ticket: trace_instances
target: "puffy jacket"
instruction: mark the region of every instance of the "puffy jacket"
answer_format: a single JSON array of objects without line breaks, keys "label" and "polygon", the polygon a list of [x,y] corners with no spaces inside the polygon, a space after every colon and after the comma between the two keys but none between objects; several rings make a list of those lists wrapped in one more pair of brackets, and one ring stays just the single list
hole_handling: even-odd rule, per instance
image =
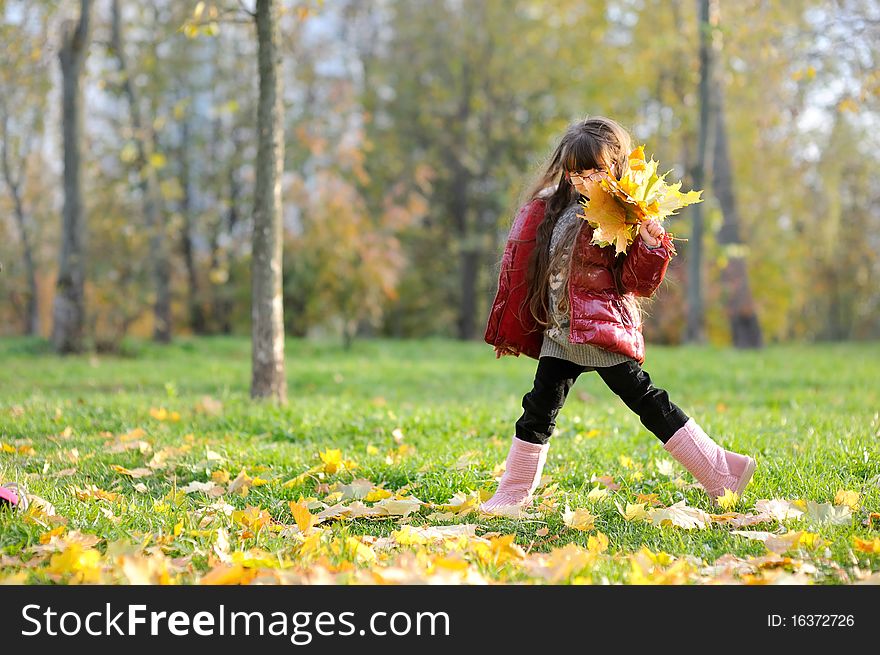
[{"label": "puffy jacket", "polygon": [[[638,236],[619,262],[612,247],[601,248],[591,243],[593,229],[584,221],[573,248],[571,270],[568,284],[570,315],[569,340],[573,343],[587,343],[631,357],[640,363],[644,361],[644,342],[641,318],[634,296],[650,297],[662,282],[670,260],[676,254],[669,234],[665,235],[660,245],[649,249]],[[497,293],[490,312],[484,340],[501,352],[538,358],[543,340],[543,330],[524,303],[527,290],[526,277],[528,262],[536,243],[537,229],[543,219],[546,202],[542,199],[534,199],[520,209],[510,231],[502,260]],[[619,272],[620,292],[615,281],[615,267]]]}]

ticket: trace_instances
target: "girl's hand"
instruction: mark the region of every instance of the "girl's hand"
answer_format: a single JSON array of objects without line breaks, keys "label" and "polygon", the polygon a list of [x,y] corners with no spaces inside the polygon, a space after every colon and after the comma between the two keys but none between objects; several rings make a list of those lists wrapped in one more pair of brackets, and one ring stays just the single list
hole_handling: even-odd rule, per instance
[{"label": "girl's hand", "polygon": [[657,220],[651,219],[640,224],[639,233],[640,236],[647,246],[651,247],[655,247],[659,245],[661,239],[665,233],[665,230]]},{"label": "girl's hand", "polygon": [[510,348],[499,346],[495,346],[494,350],[495,350],[496,359],[500,358],[504,356],[509,355],[517,356],[518,354],[516,351]]}]

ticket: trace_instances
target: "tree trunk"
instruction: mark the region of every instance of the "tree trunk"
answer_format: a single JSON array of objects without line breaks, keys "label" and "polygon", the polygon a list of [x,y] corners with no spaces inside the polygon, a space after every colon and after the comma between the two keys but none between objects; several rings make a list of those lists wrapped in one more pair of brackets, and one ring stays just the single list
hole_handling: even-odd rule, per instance
[{"label": "tree trunk", "polygon": [[739,229],[740,221],[734,190],[734,183],[726,131],[723,92],[718,80],[715,93],[717,97],[713,170],[713,189],[723,213],[723,222],[718,237],[719,244],[727,253],[727,263],[722,272],[722,282],[725,293],[726,310],[730,324],[733,343],[736,348],[761,348],[763,339],[750,287],[746,262],[742,252]]},{"label": "tree trunk", "polygon": [[13,201],[13,211],[22,244],[23,260],[28,287],[28,296],[26,300],[24,334],[38,337],[40,333],[40,324],[38,306],[38,292],[36,280],[36,268],[33,253],[33,248],[27,228],[27,221],[22,198],[21,183],[26,171],[27,158],[23,153],[17,167],[18,171],[17,175],[13,172],[8,145],[8,118],[5,103],[1,103],[0,108],[2,112],[2,161],[3,176],[8,187]]},{"label": "tree trunk", "polygon": [[[212,238],[211,259],[212,270],[218,269],[221,263],[220,242],[221,234],[224,230],[231,237],[239,222],[239,207],[241,200],[241,183],[238,178],[238,163],[236,157],[232,157],[226,169],[228,188],[228,195],[227,199],[228,209],[225,220],[221,217]],[[212,313],[221,334],[232,335],[234,302],[233,297],[236,282],[235,267],[233,266],[234,248],[226,248],[225,255],[226,276],[225,281],[213,285]],[[230,135],[233,153],[239,153],[244,146],[239,129],[233,126]],[[214,132],[217,139],[224,137],[217,123]]]},{"label": "tree trunk", "polygon": [[[712,119],[710,87],[713,73],[713,61],[711,44],[714,29],[717,25],[717,14],[709,4],[714,4],[714,0],[699,0],[699,64],[700,70],[699,93],[699,104],[700,108],[697,159],[692,173],[693,188],[702,189],[707,178],[706,172]],[[686,249],[688,269],[687,294],[687,315],[685,341],[692,343],[701,343],[705,342],[703,280],[703,204],[699,203],[690,208],[692,219],[692,230]]]},{"label": "tree trunk", "polygon": [[24,264],[28,287],[28,297],[26,303],[26,318],[25,333],[31,336],[40,336],[40,326],[38,302],[38,291],[36,279],[36,268],[33,253],[33,248],[28,234],[26,220],[18,187],[16,186],[13,196],[15,218],[19,229],[22,242]]},{"label": "tree trunk", "polygon": [[281,402],[286,401],[286,386],[284,360],[282,269],[281,177],[283,170],[283,138],[281,84],[279,73],[280,59],[278,43],[277,6],[275,0],[257,0],[255,17],[258,41],[259,96],[257,114],[258,144],[256,170],[251,272],[252,276],[252,374],[251,395],[255,398],[271,398]]},{"label": "tree trunk", "polygon": [[181,213],[183,220],[183,227],[181,237],[182,248],[187,275],[188,289],[189,319],[190,326],[195,334],[205,334],[206,330],[205,317],[201,302],[192,236],[193,228],[192,191],[190,158],[190,119],[188,114],[182,119],[181,130],[180,161],[180,180],[182,188]]},{"label": "tree trunk", "polygon": [[164,221],[161,211],[158,179],[151,155],[155,152],[155,135],[151,127],[146,127],[141,117],[138,99],[131,81],[124,51],[119,0],[112,0],[112,45],[123,77],[122,88],[128,102],[134,138],[138,153],[137,163],[139,170],[144,216],[149,238],[149,247],[155,296],[153,339],[161,343],[170,343],[172,326],[170,288],[170,265]]},{"label": "tree trunk", "polygon": [[456,125],[451,128],[460,130],[459,138],[454,141],[455,152],[450,152],[448,156],[452,173],[450,210],[458,232],[460,255],[460,290],[458,320],[458,337],[462,340],[470,340],[476,338],[476,285],[480,254],[480,249],[474,236],[469,219],[469,186],[470,174],[461,158],[467,151],[467,122],[471,113],[473,82],[470,69],[466,63],[463,70],[463,87],[456,117]]},{"label": "tree trunk", "polygon": [[62,74],[62,125],[64,156],[64,172],[63,176],[64,196],[59,267],[53,310],[53,343],[57,353],[80,353],[84,348],[85,301],[84,296],[84,263],[85,215],[83,207],[80,158],[82,123],[82,94],[80,82],[88,49],[91,0],[81,0],[78,23],[66,22],[62,28],[62,40],[59,57]]}]

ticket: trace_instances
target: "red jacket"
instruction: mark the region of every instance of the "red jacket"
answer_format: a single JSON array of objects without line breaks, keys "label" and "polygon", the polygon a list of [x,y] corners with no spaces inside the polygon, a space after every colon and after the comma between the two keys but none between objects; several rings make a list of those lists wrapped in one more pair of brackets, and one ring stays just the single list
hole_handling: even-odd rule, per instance
[{"label": "red jacket", "polygon": [[[633,296],[651,297],[662,281],[670,260],[676,253],[668,233],[658,247],[650,249],[637,236],[621,263],[617,261],[612,247],[601,248],[591,243],[593,229],[584,221],[574,246],[569,284],[570,329],[569,340],[573,343],[587,343],[631,357],[640,363],[644,361],[644,345],[641,318]],[[485,335],[486,342],[501,350],[538,359],[543,339],[543,330],[524,303],[527,290],[526,277],[529,258],[535,246],[537,229],[544,217],[545,199],[534,199],[520,209],[511,228],[502,260],[497,293],[490,312]],[[620,284],[625,293],[620,293],[615,282],[614,265],[620,266]]]}]

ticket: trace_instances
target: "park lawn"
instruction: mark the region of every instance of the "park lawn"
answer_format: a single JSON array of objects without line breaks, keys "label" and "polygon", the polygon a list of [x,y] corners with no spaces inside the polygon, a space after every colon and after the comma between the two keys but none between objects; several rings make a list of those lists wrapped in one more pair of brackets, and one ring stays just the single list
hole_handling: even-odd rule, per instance
[{"label": "park lawn", "polygon": [[[757,353],[704,347],[650,347],[646,367],[656,383],[726,447],[756,456],[759,471],[733,512],[754,515],[758,499],[830,503],[837,522],[822,519],[824,508],[800,503],[801,516],[742,526],[740,530],[788,534],[789,550],[731,533],[737,528],[717,521],[692,529],[625,519],[619,511],[653,493],[660,509],[680,501],[706,512],[719,512],[621,402],[591,373],[579,379],[559,419],[545,473],[551,479],[534,514],[520,518],[486,517],[472,511],[478,493],[491,494],[536,363],[526,358],[495,360],[488,345],[441,340],[356,342],[349,352],[332,343],[287,340],[289,403],[281,408],[249,400],[249,343],[240,338],[180,339],[168,347],[131,341],[124,356],[55,357],[43,340],[0,339],[0,479],[21,481],[55,510],[36,502],[28,513],[0,510],[0,581],[15,582],[481,582],[797,582],[838,583],[880,578],[880,513],[880,401],[880,343],[773,346]],[[328,519],[311,528],[304,507],[314,515],[335,504],[386,508],[393,516]],[[565,508],[590,511],[583,531],[565,525]],[[459,525],[432,533],[420,528]],[[393,501],[413,496],[423,504]],[[373,484],[345,486],[357,479]]]}]

